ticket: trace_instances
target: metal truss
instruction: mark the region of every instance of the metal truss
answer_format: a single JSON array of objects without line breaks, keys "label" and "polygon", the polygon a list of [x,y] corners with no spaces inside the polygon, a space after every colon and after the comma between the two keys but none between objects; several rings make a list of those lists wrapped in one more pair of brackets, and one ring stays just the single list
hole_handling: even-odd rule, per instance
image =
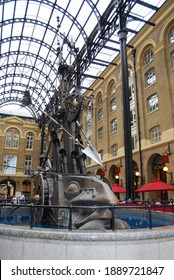
[{"label": "metal truss", "polygon": [[[90,87],[89,80],[91,84],[97,78],[101,78],[99,73],[102,73],[110,64],[114,66],[113,59],[120,53],[120,47],[117,33],[120,27],[120,15],[122,15],[122,20],[126,22],[129,42],[144,24],[155,25],[150,21],[149,15],[153,15],[165,1],[158,1],[158,7],[153,1],[129,0],[122,1],[118,0],[105,1],[99,0],[66,0],[62,1],[52,0],[19,1],[15,0],[2,0],[0,4],[0,37],[1,41],[0,48],[0,108],[10,103],[20,104],[25,91],[30,90],[33,103],[38,107],[32,106],[28,109],[35,118],[39,118],[41,114],[39,107],[49,111],[53,106],[56,99],[54,96],[59,88],[60,74],[58,71],[60,64],[60,53],[65,64],[73,66],[72,80],[77,81],[82,90]],[[66,50],[64,47],[65,43],[68,45]],[[131,22],[135,23],[133,28]],[[128,43],[127,47],[132,47]]]}]

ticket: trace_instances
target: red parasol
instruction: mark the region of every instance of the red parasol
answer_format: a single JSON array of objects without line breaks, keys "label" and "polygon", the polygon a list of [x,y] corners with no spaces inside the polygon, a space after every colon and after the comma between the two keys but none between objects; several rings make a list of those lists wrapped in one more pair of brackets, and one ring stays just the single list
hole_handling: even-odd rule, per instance
[{"label": "red parasol", "polygon": [[166,183],[160,180],[154,180],[137,189],[135,192],[143,192],[158,191],[163,191],[174,190],[174,186]]},{"label": "red parasol", "polygon": [[112,187],[113,192],[116,193],[126,193],[126,189],[124,188],[118,184],[113,184]]}]

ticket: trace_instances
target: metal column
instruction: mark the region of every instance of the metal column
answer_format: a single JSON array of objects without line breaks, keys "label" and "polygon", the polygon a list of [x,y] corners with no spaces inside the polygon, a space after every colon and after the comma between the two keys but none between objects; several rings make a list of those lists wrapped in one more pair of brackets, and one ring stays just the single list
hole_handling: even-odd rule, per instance
[{"label": "metal column", "polygon": [[125,169],[126,191],[126,200],[133,200],[134,198],[134,188],[133,177],[132,166],[133,168],[132,159],[132,151],[131,132],[131,128],[130,107],[129,95],[128,74],[127,53],[126,43],[127,37],[126,23],[126,19],[124,13],[120,10],[119,17],[119,30],[118,32],[120,44],[120,53],[121,63],[122,85],[122,97],[123,107],[124,129],[124,135],[125,157]]}]

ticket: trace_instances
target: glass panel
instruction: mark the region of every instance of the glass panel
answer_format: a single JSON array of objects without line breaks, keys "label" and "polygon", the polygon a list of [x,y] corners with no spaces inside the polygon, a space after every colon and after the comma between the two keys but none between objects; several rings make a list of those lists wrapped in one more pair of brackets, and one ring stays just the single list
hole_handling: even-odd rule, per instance
[{"label": "glass panel", "polygon": [[171,54],[171,64],[173,70],[174,68],[174,50]]},{"label": "glass panel", "polygon": [[145,54],[144,57],[144,66],[148,64],[152,61],[154,57],[153,58],[153,54],[152,50],[149,49]]},{"label": "glass panel", "polygon": [[14,133],[13,142],[13,148],[18,148],[19,146],[19,133],[17,132]]},{"label": "glass panel", "polygon": [[31,173],[32,165],[32,161],[31,156],[26,156],[25,158],[24,173],[26,175],[30,175]]},{"label": "glass panel", "polygon": [[[39,103],[44,108],[50,100],[52,93],[45,99],[45,94],[48,89],[52,90],[59,85],[59,78],[56,72],[50,72],[52,68],[58,68],[59,59],[57,53],[58,44],[62,45],[63,38],[67,38],[75,43],[75,47],[79,48],[79,52],[83,49],[84,52],[90,51],[87,47],[87,40],[89,35],[93,32],[94,28],[98,29],[95,34],[94,43],[96,42],[103,27],[103,23],[101,16],[112,2],[109,0],[76,0],[72,1],[68,0],[58,1],[52,0],[48,1],[44,0],[30,1],[1,1],[0,10],[0,17],[2,18],[1,49],[1,63],[4,67],[1,68],[3,72],[2,84],[9,86],[7,83],[7,74],[11,74],[15,73],[15,78],[11,75],[11,84],[14,78],[16,83],[21,84],[21,91],[23,88],[22,84],[30,85],[31,81],[38,85],[39,79],[41,88],[37,93],[32,93],[33,102],[40,95]],[[116,48],[120,46],[112,42],[118,42],[118,28],[110,34],[111,41],[107,40],[106,46],[114,49],[102,48],[97,52],[93,49],[94,58],[106,61],[106,66],[103,66],[92,63],[83,71],[84,73],[97,76],[105,70],[107,63],[111,62],[120,52]],[[149,0],[132,3],[130,0],[130,4],[133,3],[130,13],[140,19],[140,20],[134,20],[128,17],[127,23],[127,27],[137,31],[139,31],[145,23],[140,21],[148,21],[156,10],[139,4],[144,2],[160,8],[166,0]],[[10,97],[12,92],[18,96],[20,90],[16,90],[14,82],[7,93],[7,88],[1,89],[2,97],[2,103],[7,96]],[[70,57],[70,53],[66,46],[63,51],[63,59],[68,63],[73,63],[74,57]],[[82,82],[82,86],[89,87],[96,78],[85,78]],[[116,14],[115,6],[110,12],[106,23],[112,20]],[[128,38],[127,43],[135,36],[134,32],[128,32]],[[170,43],[174,42],[173,28],[170,34]],[[39,56],[41,56],[46,66],[42,68],[40,62]],[[59,17],[60,25],[60,37],[58,30],[57,16]],[[118,21],[113,24],[117,26]],[[38,43],[34,39],[39,39]],[[8,65],[13,62],[13,66]],[[124,1],[124,3],[128,3],[129,1]],[[49,67],[46,62],[50,63]],[[45,72],[48,77],[44,76]],[[22,67],[19,63],[23,63]],[[115,5],[118,5],[116,0]],[[118,1],[122,4],[123,1]],[[112,25],[110,30],[112,31]]]},{"label": "glass panel", "polygon": [[169,34],[169,44],[173,44],[174,42],[174,26],[173,26],[170,31]]},{"label": "glass panel", "polygon": [[4,154],[3,167],[4,165],[3,172],[5,174],[15,174],[16,172],[17,160],[17,156],[15,155],[10,154],[6,154],[5,156]]},{"label": "glass panel", "polygon": [[158,109],[158,95],[156,94],[152,95],[148,100],[148,112],[151,112],[157,109]]},{"label": "glass panel", "polygon": [[116,144],[112,145],[111,150],[111,152],[112,156],[116,156],[118,152],[118,146],[119,145]]},{"label": "glass panel", "polygon": [[116,99],[113,99],[110,103],[110,112],[117,110],[116,109]]},{"label": "glass panel", "polygon": [[31,133],[29,133],[27,134],[26,143],[26,149],[31,149],[29,150],[33,149],[34,137],[35,136]]},{"label": "glass panel", "polygon": [[160,127],[158,126],[154,127],[150,130],[150,136],[151,142],[152,144],[161,140],[161,138]]},{"label": "glass panel", "polygon": [[115,119],[111,121],[111,133],[118,131],[117,130],[117,119]]},{"label": "glass panel", "polygon": [[103,137],[103,128],[100,128],[98,131],[98,140],[102,139]]},{"label": "glass panel", "polygon": [[12,132],[11,131],[7,131],[6,135],[5,146],[6,148],[10,148],[12,143]]},{"label": "glass panel", "polygon": [[153,68],[149,70],[145,75],[146,83],[146,87],[147,87],[155,82],[156,82],[156,80],[155,69]]}]

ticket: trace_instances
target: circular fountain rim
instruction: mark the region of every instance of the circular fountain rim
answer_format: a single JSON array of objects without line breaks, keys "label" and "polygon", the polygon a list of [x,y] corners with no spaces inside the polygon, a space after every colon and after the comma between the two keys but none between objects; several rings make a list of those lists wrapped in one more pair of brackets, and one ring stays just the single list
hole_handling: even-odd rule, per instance
[{"label": "circular fountain rim", "polygon": [[96,241],[132,241],[141,240],[160,239],[174,237],[174,226],[167,226],[159,227],[151,229],[118,229],[114,231],[110,230],[101,231],[93,230],[76,230],[70,231],[62,229],[61,230],[43,229],[39,228],[27,229],[25,227],[15,226],[7,226],[0,225],[0,235],[21,238],[44,239],[50,240],[71,241]]}]

